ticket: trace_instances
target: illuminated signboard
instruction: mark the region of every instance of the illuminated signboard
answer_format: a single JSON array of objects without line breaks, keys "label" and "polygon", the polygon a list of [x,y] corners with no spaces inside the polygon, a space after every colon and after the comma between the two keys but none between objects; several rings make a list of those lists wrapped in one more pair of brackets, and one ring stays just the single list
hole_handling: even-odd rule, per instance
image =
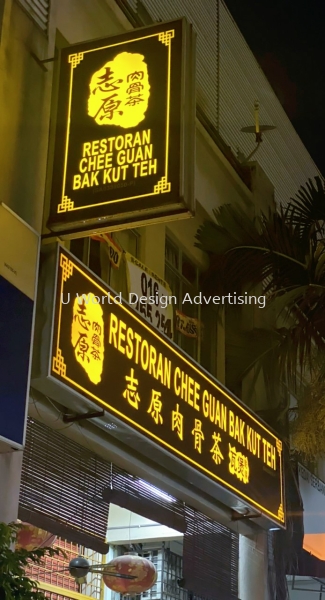
[{"label": "illuminated signboard", "polygon": [[77,44],[62,50],[60,56],[60,77],[50,211],[48,226],[51,230],[64,232],[68,238],[86,235],[91,231],[116,228],[119,224],[125,225],[188,216],[193,213],[195,108],[193,33],[184,18],[176,21],[139,29],[115,37]]},{"label": "illuminated signboard", "polygon": [[285,521],[284,486],[282,443],[269,428],[198,365],[155,329],[67,251],[59,247],[57,269],[53,332],[49,374],[51,381],[57,382],[98,404],[111,414],[229,491],[283,527]]}]

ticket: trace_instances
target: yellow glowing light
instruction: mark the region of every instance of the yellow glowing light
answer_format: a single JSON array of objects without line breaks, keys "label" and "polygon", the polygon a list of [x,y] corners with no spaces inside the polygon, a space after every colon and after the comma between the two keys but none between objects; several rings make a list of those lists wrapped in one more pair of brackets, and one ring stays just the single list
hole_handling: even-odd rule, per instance
[{"label": "yellow glowing light", "polygon": [[76,359],[82,366],[86,372],[91,382],[97,384],[101,381],[101,377],[103,369],[104,351],[104,332],[103,311],[99,303],[99,298],[90,293],[89,295],[84,294],[75,299],[73,307],[73,315],[71,333],[71,342],[73,346]]},{"label": "yellow glowing light", "polygon": [[[214,388],[215,392],[222,395],[226,399],[253,423],[258,425],[264,434],[271,437],[279,455],[279,462],[272,467],[278,472],[280,490],[280,501],[279,508],[275,511],[264,502],[260,503],[252,496],[236,486],[236,481],[232,483],[222,477],[214,470],[205,467],[202,463],[170,444],[161,436],[143,426],[139,421],[126,415],[124,411],[115,406],[79,381],[74,374],[69,374],[69,367],[65,363],[60,348],[60,342],[66,339],[66,331],[62,326],[62,310],[63,306],[60,302],[56,333],[54,338],[52,376],[63,380],[69,388],[73,388],[80,394],[91,399],[149,437],[177,455],[210,477],[247,501],[278,523],[285,524],[283,461],[282,457],[283,445],[281,440],[242,405],[240,404],[203,371],[192,363],[164,338],[157,332],[151,330],[149,325],[141,318],[136,316],[126,305],[119,305],[119,309],[129,317],[145,332],[149,333],[156,339],[159,348],[167,348],[186,365],[199,375]],[[249,483],[250,477],[250,467],[248,458],[237,452],[236,448],[229,444],[229,457],[228,472],[243,483]],[[154,350],[154,346],[150,345],[155,365],[157,358],[159,366],[150,373],[165,386],[172,390],[171,379],[171,362],[165,357],[164,375],[161,372],[164,357],[162,353]],[[69,262],[73,266],[73,274],[79,273],[88,283],[97,288],[98,294],[107,296],[107,288],[103,287],[86,272],[80,265],[69,258]],[[202,423],[199,419],[195,419],[192,434],[194,438],[194,447],[200,455],[203,448],[201,442],[205,439],[202,429]],[[60,298],[66,293],[64,289],[67,278],[66,263],[68,259],[61,249],[59,261],[61,272],[59,279]],[[108,343],[122,352],[124,347],[119,346],[118,324],[119,320],[112,312],[109,330],[113,332],[113,337]],[[204,417],[218,425],[220,429],[227,431],[227,427],[223,420],[223,416],[227,417],[227,412],[223,415],[221,407],[217,408],[218,418],[206,413],[207,409],[203,408]],[[172,413],[172,431],[178,432],[174,417],[178,413],[183,423],[183,416],[179,412],[179,404]],[[251,441],[249,451],[263,460],[262,455],[255,449],[260,447]],[[131,368],[131,376],[124,378],[128,384],[132,378],[134,386],[135,371]],[[181,440],[183,435],[183,428],[181,424],[179,434]],[[222,415],[219,425],[219,408]],[[141,364],[143,371],[149,368]],[[210,394],[204,394],[206,401]],[[112,343],[116,334],[116,343]],[[72,272],[69,267],[69,278]],[[227,407],[223,408],[228,411]]]},{"label": "yellow glowing light", "polygon": [[163,423],[163,419],[161,413],[162,405],[162,401],[160,400],[161,396],[161,393],[157,391],[153,390],[152,389],[152,393],[151,400],[149,408],[147,412],[151,414],[152,417],[156,424],[161,424]]},{"label": "yellow glowing light", "polygon": [[230,473],[235,476],[241,481],[246,484],[249,482],[249,475],[250,473],[248,457],[244,456],[242,453],[237,451],[235,447],[229,444],[229,464],[228,468]]},{"label": "yellow glowing light", "polygon": [[88,113],[98,125],[116,125],[125,128],[137,126],[145,118],[150,94],[150,89],[147,65],[144,61],[144,56],[136,53],[121,52],[113,60],[108,62],[99,70],[93,74],[90,84],[90,93],[88,101]]}]

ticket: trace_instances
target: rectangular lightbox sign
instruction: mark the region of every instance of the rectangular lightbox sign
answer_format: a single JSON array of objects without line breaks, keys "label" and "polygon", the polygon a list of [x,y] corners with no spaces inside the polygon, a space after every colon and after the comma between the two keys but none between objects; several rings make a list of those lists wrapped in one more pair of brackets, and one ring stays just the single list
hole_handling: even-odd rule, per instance
[{"label": "rectangular lightbox sign", "polygon": [[100,230],[157,221],[192,215],[194,205],[195,67],[192,29],[183,18],[173,22],[159,24],[125,33],[115,37],[77,44],[61,50],[58,104],[49,224],[50,230],[64,232],[72,238]]},{"label": "rectangular lightbox sign", "polygon": [[282,442],[261,420],[167,338],[156,330],[89,270],[65,250],[59,247],[58,258],[50,373],[51,378],[64,384],[82,396],[96,403],[110,413],[206,476],[281,526],[285,525],[284,479]]}]

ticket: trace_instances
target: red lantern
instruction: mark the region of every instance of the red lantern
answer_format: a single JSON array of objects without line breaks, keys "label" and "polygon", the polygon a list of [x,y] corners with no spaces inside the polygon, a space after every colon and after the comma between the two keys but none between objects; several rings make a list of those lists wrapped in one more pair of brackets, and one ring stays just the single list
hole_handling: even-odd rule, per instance
[{"label": "red lantern", "polygon": [[157,574],[156,569],[152,562],[134,553],[125,553],[125,554],[114,559],[107,564],[106,568],[108,572],[114,571],[118,574],[135,576],[135,579],[125,579],[117,577],[103,573],[103,579],[106,586],[116,592],[126,595],[135,594],[139,594],[151,588],[155,583],[157,579]]},{"label": "red lantern", "polygon": [[29,551],[35,550],[41,548],[48,547],[52,547],[56,539],[56,536],[44,530],[38,528],[34,526],[27,523],[20,523],[24,526],[17,531],[16,542],[15,546],[17,550],[21,549],[25,549]]}]

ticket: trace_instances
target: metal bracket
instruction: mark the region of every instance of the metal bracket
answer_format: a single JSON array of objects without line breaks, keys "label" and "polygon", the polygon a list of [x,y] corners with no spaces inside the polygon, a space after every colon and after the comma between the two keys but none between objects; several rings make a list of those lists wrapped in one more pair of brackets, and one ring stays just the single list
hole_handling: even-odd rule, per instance
[{"label": "metal bracket", "polygon": [[31,55],[37,63],[42,69],[43,71],[47,72],[48,70],[44,65],[44,64],[55,61],[57,57],[55,55],[54,57],[42,60],[33,52],[30,52]]},{"label": "metal bracket", "polygon": [[69,423],[78,422],[83,420],[90,419],[97,417],[101,417],[105,416],[105,411],[103,410],[101,411],[85,413],[81,415],[74,415],[64,414],[62,415],[62,419],[64,423]]},{"label": "metal bracket", "polygon": [[231,513],[231,519],[232,521],[245,520],[249,519],[260,518],[262,515],[262,513],[257,514],[255,513],[250,513],[248,510],[247,512],[243,514],[238,512],[234,510],[232,510]]}]

